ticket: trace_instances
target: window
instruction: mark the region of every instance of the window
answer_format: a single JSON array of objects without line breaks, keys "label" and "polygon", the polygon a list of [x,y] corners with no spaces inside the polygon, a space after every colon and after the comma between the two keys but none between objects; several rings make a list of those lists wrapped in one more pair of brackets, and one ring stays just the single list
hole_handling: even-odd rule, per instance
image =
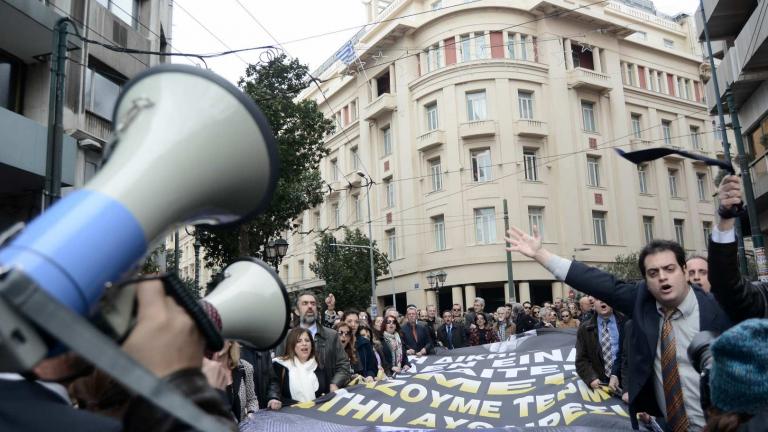
[{"label": "window", "polygon": [[472,173],[474,182],[486,182],[492,180],[491,171],[491,156],[490,149],[484,149],[480,150],[472,150],[471,153]]},{"label": "window", "polygon": [[633,34],[634,35],[636,39],[644,41],[648,40],[647,39],[647,33],[642,31],[638,31]]},{"label": "window", "polygon": [[523,151],[524,159],[525,179],[528,181],[538,181],[537,162],[537,151],[534,149],[528,149]]},{"label": "window", "polygon": [[520,39],[520,49],[521,57],[520,55],[521,60],[528,60],[528,41],[529,37],[527,35],[521,34]]},{"label": "window", "polygon": [[395,187],[394,183],[390,180],[385,180],[385,184],[386,200],[387,208],[395,207]]},{"label": "window", "polygon": [[514,38],[515,34],[513,33],[507,33],[507,45],[508,57],[513,60],[516,59],[516,43]]},{"label": "window", "polygon": [[701,144],[699,136],[699,127],[695,126],[690,126],[689,131],[690,129],[690,136],[692,148],[696,150],[702,150]]},{"label": "window", "polygon": [[341,226],[341,211],[340,207],[338,203],[332,205],[332,215],[334,223],[334,226],[337,227]]},{"label": "window", "polygon": [[434,237],[434,247],[436,251],[441,251],[446,249],[445,228],[445,223],[443,214],[438,216],[432,217],[432,221]]},{"label": "window", "polygon": [[352,167],[354,170],[359,169],[360,165],[360,162],[358,153],[358,149],[359,148],[355,147],[350,150],[350,158]]},{"label": "window", "polygon": [[134,17],[138,16],[138,12],[139,4],[138,0],[97,0],[97,2],[109,10],[114,15],[126,23],[134,27]]},{"label": "window", "polygon": [[524,119],[531,120],[534,118],[533,101],[533,93],[529,91],[518,91],[519,113],[520,119]]},{"label": "window", "polygon": [[664,38],[663,40],[664,46],[665,48],[670,49],[674,49],[675,45],[673,40],[668,39]]},{"label": "window", "polygon": [[595,120],[594,102],[582,101],[581,103],[583,122],[583,127],[585,131],[590,132],[597,132]]},{"label": "window", "polygon": [[702,224],[702,228],[704,236],[705,244],[708,248],[709,243],[712,233],[712,222],[706,221],[705,220]]},{"label": "window", "polygon": [[485,35],[482,31],[474,33],[475,49],[475,59],[484,59],[488,57],[487,47]]},{"label": "window", "polygon": [[627,70],[627,84],[632,86],[636,86],[637,80],[635,75],[634,66],[633,64],[629,63],[626,64]]},{"label": "window", "polygon": [[18,112],[20,108],[19,92],[21,89],[21,72],[23,63],[12,57],[5,56],[0,51],[0,106],[11,111]]},{"label": "window", "polygon": [[442,175],[441,162],[440,158],[436,158],[429,161],[430,167],[431,181],[432,187],[432,191],[437,191],[442,190]]},{"label": "window", "polygon": [[425,50],[427,55],[426,68],[427,73],[438,69],[443,66],[443,51],[438,42]]},{"label": "window", "polygon": [[649,194],[648,190],[647,173],[648,164],[638,164],[637,167],[638,173],[639,189],[641,194]]},{"label": "window", "polygon": [[438,118],[437,103],[433,103],[426,105],[425,110],[426,108],[427,131],[432,131],[438,129]]},{"label": "window", "polygon": [[363,207],[362,198],[359,194],[354,197],[355,213],[355,222],[359,222],[363,221],[363,212],[362,205]]},{"label": "window", "polygon": [[544,207],[528,207],[529,234],[533,237],[533,230],[534,226],[537,227],[540,236],[543,240],[545,238],[544,231]]},{"label": "window", "polygon": [[471,60],[471,39],[469,34],[459,36],[460,40],[461,62],[467,62]]},{"label": "window", "polygon": [[321,215],[319,211],[315,212],[314,213],[314,227],[317,229],[319,229],[321,224]]},{"label": "window", "polygon": [[471,92],[466,93],[467,111],[467,115],[468,121],[478,121],[485,120],[487,115],[486,108],[486,93],[484,89],[483,91]]},{"label": "window", "polygon": [[442,0],[438,0],[431,3],[431,10],[436,10],[442,8]]},{"label": "window", "polygon": [[632,114],[631,117],[631,122],[632,130],[634,138],[641,139],[642,137],[641,115],[639,114]]},{"label": "window", "polygon": [[476,242],[479,244],[489,244],[496,241],[495,207],[489,207],[487,208],[478,208],[474,210],[476,234]]},{"label": "window", "polygon": [[707,199],[706,173],[697,173],[696,176],[697,185],[698,197],[700,201],[706,201]]},{"label": "window", "polygon": [[678,192],[678,169],[669,169],[668,172],[669,188],[669,192],[671,197],[675,198],[679,197]]},{"label": "window", "polygon": [[671,145],[671,138],[672,134],[671,129],[671,121],[667,120],[662,120],[662,131],[663,141],[665,145]]},{"label": "window", "polygon": [[93,177],[94,177],[98,169],[99,162],[101,158],[100,155],[92,151],[86,150],[83,152],[84,156],[84,171],[83,182],[86,183]]},{"label": "window", "polygon": [[377,97],[386,94],[390,93],[390,76],[388,68],[387,71],[382,74],[376,78],[376,83]]},{"label": "window", "polygon": [[392,152],[392,135],[390,126],[386,126],[386,127],[382,129],[383,139],[383,155],[386,156],[390,155]]},{"label": "window", "polygon": [[643,229],[645,244],[649,244],[653,240],[654,236],[653,232],[654,228],[654,218],[651,216],[643,216]]},{"label": "window", "polygon": [[298,261],[299,273],[299,280],[301,281],[305,280],[305,271],[304,260],[300,260]]},{"label": "window", "polygon": [[600,186],[600,157],[589,156],[587,157],[588,171],[588,185],[595,187]]},{"label": "window", "polygon": [[339,172],[337,159],[332,159],[330,162],[330,175],[332,180],[339,180],[339,176],[338,174]]},{"label": "window", "polygon": [[593,211],[592,213],[593,229],[594,243],[598,245],[607,245],[606,222],[606,212],[598,211]]},{"label": "window", "polygon": [[116,101],[121,90],[121,86],[93,69],[87,68],[85,72],[85,86],[84,99],[85,109],[98,116],[105,119],[111,119]]},{"label": "window", "polygon": [[395,229],[385,231],[387,241],[388,253],[388,257],[390,261],[397,260],[397,240],[396,233]]},{"label": "window", "polygon": [[682,246],[684,247],[684,220],[682,219],[674,219],[674,224],[675,238],[677,242],[678,243]]}]

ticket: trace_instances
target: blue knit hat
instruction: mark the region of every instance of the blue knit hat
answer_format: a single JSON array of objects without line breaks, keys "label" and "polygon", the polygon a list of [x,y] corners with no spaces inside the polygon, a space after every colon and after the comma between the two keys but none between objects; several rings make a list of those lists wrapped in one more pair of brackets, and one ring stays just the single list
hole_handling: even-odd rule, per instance
[{"label": "blue knit hat", "polygon": [[712,343],[711,350],[713,361],[710,378],[711,398],[713,405],[724,411],[730,412],[754,414],[768,406],[768,319],[749,319],[728,330]]}]

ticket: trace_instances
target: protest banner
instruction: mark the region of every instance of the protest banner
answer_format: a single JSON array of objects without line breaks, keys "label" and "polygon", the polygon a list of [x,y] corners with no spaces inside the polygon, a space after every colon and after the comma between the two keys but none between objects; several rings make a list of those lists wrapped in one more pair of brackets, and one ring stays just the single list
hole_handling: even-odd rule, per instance
[{"label": "protest banner", "polygon": [[241,431],[252,432],[271,430],[326,430],[345,431],[419,429],[529,428],[545,430],[631,430],[627,405],[618,398],[610,395],[607,387],[594,391],[577,376],[575,365],[575,329],[545,329],[516,337],[510,341],[441,352],[435,355],[411,359],[413,367],[409,372],[387,380],[350,387],[312,402],[303,403],[274,412],[259,412],[252,419],[241,424]]}]

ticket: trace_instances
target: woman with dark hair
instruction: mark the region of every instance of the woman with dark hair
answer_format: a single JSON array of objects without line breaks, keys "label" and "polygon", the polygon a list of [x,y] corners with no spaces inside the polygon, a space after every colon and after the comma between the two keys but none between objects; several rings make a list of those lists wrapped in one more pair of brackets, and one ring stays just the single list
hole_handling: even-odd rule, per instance
[{"label": "woman with dark hair", "polygon": [[325,375],[322,371],[322,366],[318,365],[315,353],[315,346],[310,330],[298,327],[291,330],[288,334],[285,346],[286,351],[284,356],[273,359],[273,366],[280,384],[283,405],[290,405],[301,402],[311,401],[321,396],[329,391],[329,383],[325,382]]},{"label": "woman with dark hair", "polygon": [[397,319],[392,316],[385,317],[381,327],[383,353],[389,366],[387,369],[385,366],[385,373],[389,376],[398,373],[407,371],[410,366],[400,335],[400,326]]},{"label": "woman with dark hair", "polygon": [[341,345],[348,357],[350,362],[350,375],[354,374],[354,365],[358,362],[356,350],[352,341],[354,340],[354,335],[350,326],[343,321],[339,321],[334,325],[334,329],[337,331]]},{"label": "woman with dark hair", "polygon": [[474,346],[497,342],[499,341],[496,333],[490,324],[486,322],[486,318],[484,314],[480,313],[475,315],[474,323],[474,327],[471,328],[469,332],[469,346]]},{"label": "woman with dark hair", "polygon": [[358,312],[353,309],[345,311],[341,321],[346,323],[354,336],[354,345],[357,355],[357,362],[350,362],[355,373],[360,375],[366,382],[372,382],[375,378],[377,374],[378,368],[372,344],[370,340],[359,336],[358,330],[361,326]]},{"label": "woman with dark hair", "polygon": [[385,357],[383,353],[381,338],[377,331],[361,325],[358,330],[358,336],[365,338],[371,343],[375,358],[376,374],[374,379],[378,380],[386,378],[384,371],[385,366],[387,366]]}]

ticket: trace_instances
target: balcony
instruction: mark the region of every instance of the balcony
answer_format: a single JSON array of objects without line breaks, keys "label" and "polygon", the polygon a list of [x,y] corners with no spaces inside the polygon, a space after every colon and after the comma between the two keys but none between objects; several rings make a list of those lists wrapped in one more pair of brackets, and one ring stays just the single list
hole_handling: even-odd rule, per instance
[{"label": "balcony", "polygon": [[423,152],[437,147],[443,144],[445,144],[446,140],[445,133],[443,130],[434,130],[423,134],[417,138],[416,143],[416,149]]},{"label": "balcony", "polygon": [[386,93],[374,100],[366,107],[364,116],[365,120],[374,120],[388,113],[393,112],[396,108],[396,99],[394,94]]},{"label": "balcony", "polygon": [[[56,22],[62,16],[55,12],[54,8],[45,4],[49,2],[22,0],[5,0],[0,2],[0,39],[3,43],[3,49],[26,63],[36,62],[35,57],[46,53],[50,53],[52,41],[52,30]],[[69,51],[81,47],[82,43],[76,37],[69,37],[67,41]]]},{"label": "balcony", "polygon": [[496,121],[492,120],[481,120],[475,121],[460,123],[459,129],[460,137],[464,139],[488,136],[494,136],[496,133]]},{"label": "balcony", "polygon": [[652,141],[639,138],[633,138],[631,139],[630,140],[630,151],[634,151],[647,149],[653,146],[653,145]]},{"label": "balcony", "polygon": [[609,75],[591,70],[578,67],[568,71],[567,73],[568,85],[569,88],[583,88],[605,92],[612,90],[612,86]]},{"label": "balcony", "polygon": [[514,133],[519,136],[524,136],[538,138],[547,136],[548,132],[547,123],[542,121],[534,120],[517,120],[513,124]]},{"label": "balcony", "polygon": [[85,131],[89,134],[98,139],[105,142],[108,141],[112,133],[112,126],[110,121],[105,120],[98,116],[86,111],[85,116]]},{"label": "balcony", "polygon": [[[703,3],[707,18],[708,29],[710,34],[710,38],[714,40],[723,39],[737,35],[741,30],[750,15],[755,9],[758,3],[756,0],[704,0]],[[695,18],[696,24],[699,34],[699,40],[704,40],[703,25],[703,20],[701,9],[697,7]]]}]

